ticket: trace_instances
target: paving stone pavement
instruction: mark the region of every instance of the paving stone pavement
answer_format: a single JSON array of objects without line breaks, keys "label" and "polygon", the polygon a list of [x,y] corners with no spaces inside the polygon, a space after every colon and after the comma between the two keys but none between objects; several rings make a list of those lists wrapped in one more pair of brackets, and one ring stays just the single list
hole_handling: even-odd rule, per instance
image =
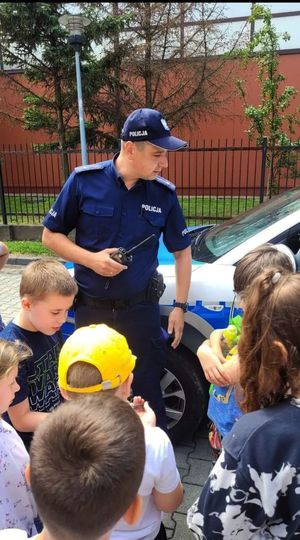
[{"label": "paving stone pavement", "polygon": [[[176,512],[169,514],[165,514],[164,523],[166,527],[168,539],[177,540],[191,540],[193,537],[186,527],[186,511],[198,496],[203,485],[211,469],[211,459],[212,457],[208,441],[206,423],[204,423],[192,438],[174,446],[177,464],[184,487],[185,493],[183,502]],[[0,312],[5,323],[9,322],[15,315],[19,308],[19,286],[21,273],[27,260],[23,258],[18,259],[10,257],[9,262],[0,273]]]}]

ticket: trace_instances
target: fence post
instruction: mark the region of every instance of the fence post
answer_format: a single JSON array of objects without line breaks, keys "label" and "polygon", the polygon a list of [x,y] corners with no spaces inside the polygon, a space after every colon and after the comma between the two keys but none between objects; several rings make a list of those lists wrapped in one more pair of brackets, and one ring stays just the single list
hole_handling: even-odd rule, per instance
[{"label": "fence post", "polygon": [[261,204],[264,200],[265,179],[266,166],[267,152],[267,137],[263,137],[262,148],[262,154],[261,169],[260,188],[259,201]]},{"label": "fence post", "polygon": [[2,215],[3,223],[5,225],[7,225],[7,216],[5,199],[4,194],[3,179],[2,174],[1,159],[0,161],[0,199]]}]

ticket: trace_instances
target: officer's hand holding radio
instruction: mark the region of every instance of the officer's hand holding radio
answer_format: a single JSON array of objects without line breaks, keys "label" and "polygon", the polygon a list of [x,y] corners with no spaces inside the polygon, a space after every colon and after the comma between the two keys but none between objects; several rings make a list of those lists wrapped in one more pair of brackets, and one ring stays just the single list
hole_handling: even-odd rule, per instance
[{"label": "officer's hand holding radio", "polygon": [[95,253],[90,253],[90,257],[93,263],[88,266],[97,273],[103,276],[108,277],[114,277],[122,271],[127,269],[129,264],[133,261],[133,257],[132,253],[141,246],[155,238],[155,234],[151,234],[136,245],[128,249],[122,247],[116,248],[107,248],[99,252]]},{"label": "officer's hand holding radio", "polygon": [[96,253],[89,252],[90,265],[86,265],[99,274],[106,277],[114,277],[124,270],[128,269],[128,264],[131,264],[133,260],[133,256],[132,252],[155,237],[155,234],[152,234],[130,249],[126,249],[122,247],[116,248],[107,248]]},{"label": "officer's hand holding radio", "polygon": [[95,272],[100,275],[106,277],[113,277],[117,275],[124,270],[128,269],[128,266],[115,261],[110,255],[117,252],[119,248],[107,248],[103,250],[95,253],[88,252],[89,262],[88,266]]}]

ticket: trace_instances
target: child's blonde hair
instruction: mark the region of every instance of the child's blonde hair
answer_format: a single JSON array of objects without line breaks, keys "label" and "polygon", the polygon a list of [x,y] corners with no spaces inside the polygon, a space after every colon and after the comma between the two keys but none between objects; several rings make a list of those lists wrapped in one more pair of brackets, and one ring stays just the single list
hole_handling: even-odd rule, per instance
[{"label": "child's blonde hair", "polygon": [[77,284],[64,265],[55,259],[47,258],[38,259],[28,264],[23,271],[20,283],[20,297],[27,296],[34,300],[41,300],[49,294],[57,294],[66,297],[77,294],[78,290]]},{"label": "child's blonde hair", "polygon": [[18,367],[19,363],[26,358],[32,354],[31,350],[28,346],[23,343],[19,341],[10,342],[0,338],[0,379],[6,377],[14,368]]}]

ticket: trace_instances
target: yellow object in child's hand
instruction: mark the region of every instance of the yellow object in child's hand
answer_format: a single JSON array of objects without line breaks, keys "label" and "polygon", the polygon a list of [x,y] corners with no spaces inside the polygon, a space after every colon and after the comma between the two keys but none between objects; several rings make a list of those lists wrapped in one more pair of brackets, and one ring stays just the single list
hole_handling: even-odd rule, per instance
[{"label": "yellow object in child's hand", "polygon": [[231,324],[227,326],[227,328],[223,330],[223,335],[226,341],[226,343],[229,348],[230,349],[237,344],[238,339],[239,335],[238,331],[235,325]]},{"label": "yellow object in child's hand", "polygon": [[232,358],[232,357],[236,355],[238,351],[237,346],[238,345],[234,345],[230,350],[226,356],[226,361],[230,361]]}]

